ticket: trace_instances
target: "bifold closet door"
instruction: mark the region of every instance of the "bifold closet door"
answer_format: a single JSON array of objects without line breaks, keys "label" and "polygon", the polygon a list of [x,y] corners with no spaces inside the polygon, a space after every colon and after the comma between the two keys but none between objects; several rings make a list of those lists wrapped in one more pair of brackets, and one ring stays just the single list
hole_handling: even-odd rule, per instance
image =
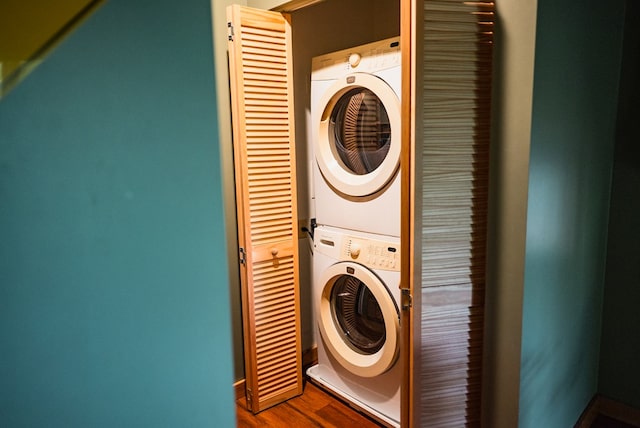
[{"label": "bifold closet door", "polygon": [[491,94],[494,17],[494,2],[485,1],[437,0],[402,0],[403,66],[409,70],[404,77],[405,84],[404,111],[412,120],[404,129],[403,190],[411,202],[402,217],[410,220],[403,230],[403,251],[414,256],[404,267],[403,280],[413,298],[412,308],[403,315],[405,362],[408,370],[403,397],[403,427],[480,427],[487,229]]},{"label": "bifold closet door", "polygon": [[242,292],[246,389],[248,407],[255,413],[302,393],[302,363],[301,359],[297,216],[291,49],[291,30],[287,15],[232,5],[227,10],[229,29],[229,53],[239,247]]}]

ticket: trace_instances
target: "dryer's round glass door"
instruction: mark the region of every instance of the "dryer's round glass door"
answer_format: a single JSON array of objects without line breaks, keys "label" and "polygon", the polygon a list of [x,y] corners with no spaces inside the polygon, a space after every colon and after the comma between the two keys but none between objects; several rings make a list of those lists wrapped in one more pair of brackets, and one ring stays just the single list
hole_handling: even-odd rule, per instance
[{"label": "dryer's round glass door", "polygon": [[342,333],[345,340],[355,351],[373,355],[381,349],[385,341],[385,323],[381,309],[375,297],[364,283],[355,277],[344,275],[337,279],[332,289],[330,299],[334,317]]},{"label": "dryer's round glass door", "polygon": [[329,124],[329,138],[345,167],[354,174],[361,175],[369,174],[380,166],[388,154],[391,142],[391,127],[388,114],[380,98],[370,90],[362,87],[350,90],[341,96],[334,105]]},{"label": "dryer's round glass door", "polygon": [[382,79],[376,76],[364,73],[353,73],[337,81],[326,90],[318,103],[320,114],[314,117],[314,128],[318,131],[315,136],[314,147],[317,163],[324,179],[336,190],[348,196],[362,197],[376,194],[393,180],[399,167],[401,147],[400,134],[401,123],[400,116],[400,101],[392,88]]}]

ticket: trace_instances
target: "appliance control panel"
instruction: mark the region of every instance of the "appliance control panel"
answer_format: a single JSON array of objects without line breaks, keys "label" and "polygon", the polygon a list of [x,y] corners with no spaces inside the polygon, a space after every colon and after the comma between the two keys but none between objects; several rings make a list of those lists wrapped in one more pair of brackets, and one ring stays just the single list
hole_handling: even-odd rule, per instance
[{"label": "appliance control panel", "polygon": [[335,79],[347,74],[356,72],[369,73],[373,73],[392,68],[401,66],[401,55],[398,36],[380,41],[315,57],[312,60],[312,80],[326,80]]},{"label": "appliance control panel", "polygon": [[400,248],[398,243],[385,241],[375,240],[350,236],[344,236],[342,242],[341,255],[343,260],[350,260],[359,263],[372,269],[395,271],[400,271]]}]

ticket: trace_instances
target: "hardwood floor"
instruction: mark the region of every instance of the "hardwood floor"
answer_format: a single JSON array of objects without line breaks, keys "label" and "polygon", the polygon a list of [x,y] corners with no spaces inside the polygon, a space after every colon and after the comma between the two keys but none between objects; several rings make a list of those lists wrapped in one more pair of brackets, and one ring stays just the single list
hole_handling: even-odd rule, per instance
[{"label": "hardwood floor", "polygon": [[304,392],[302,396],[291,399],[286,402],[263,411],[256,415],[247,410],[245,398],[239,399],[236,403],[237,426],[241,428],[250,427],[285,427],[289,428],[306,427],[328,427],[342,428],[347,427],[370,428],[379,428],[381,425],[350,407],[346,404],[330,395],[311,383],[305,381]]}]

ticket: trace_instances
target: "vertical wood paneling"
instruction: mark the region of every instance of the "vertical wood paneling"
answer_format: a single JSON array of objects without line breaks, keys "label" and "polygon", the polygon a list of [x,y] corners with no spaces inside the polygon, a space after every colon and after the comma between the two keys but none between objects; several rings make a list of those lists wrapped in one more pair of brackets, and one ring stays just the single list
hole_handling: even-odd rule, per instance
[{"label": "vertical wood paneling", "polygon": [[289,22],[282,14],[235,6],[228,8],[228,16],[233,28],[229,47],[237,205],[240,246],[245,250],[246,262],[241,267],[244,332],[245,371],[248,406],[254,413],[302,393],[302,364],[301,360],[296,198],[291,49],[291,32]]},{"label": "vertical wood paneling", "polygon": [[485,281],[490,119],[491,72],[494,14],[494,3],[485,1],[467,2],[457,0],[424,0],[423,56],[421,64],[423,79],[422,106],[422,170],[416,175],[421,178],[422,195],[421,337],[420,384],[421,404],[420,425],[426,427],[446,427],[479,426],[482,371],[482,349]]}]

